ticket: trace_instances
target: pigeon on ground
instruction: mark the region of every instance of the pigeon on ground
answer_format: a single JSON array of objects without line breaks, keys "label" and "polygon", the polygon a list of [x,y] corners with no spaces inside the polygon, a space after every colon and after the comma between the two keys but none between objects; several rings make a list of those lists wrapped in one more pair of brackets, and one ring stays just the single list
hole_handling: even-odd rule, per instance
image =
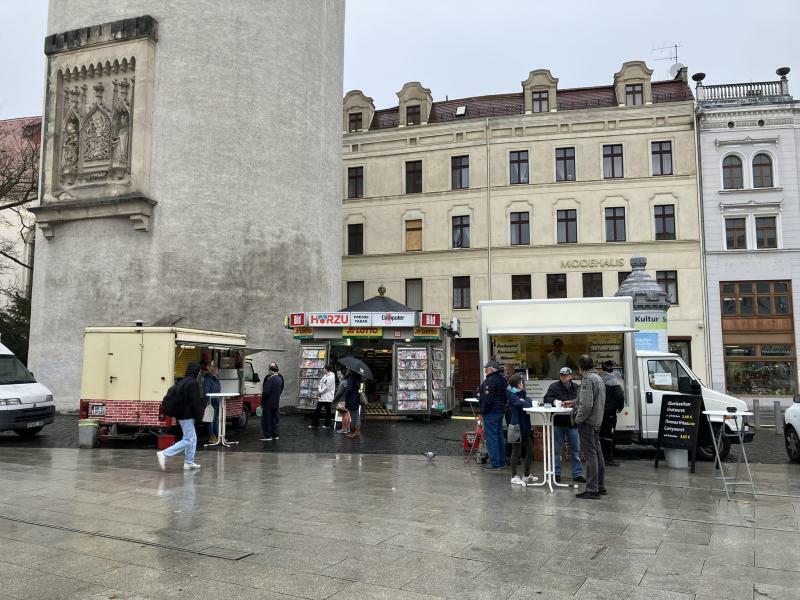
[{"label": "pigeon on ground", "polygon": [[429,461],[434,459],[436,455],[437,454],[433,451],[428,451],[422,454],[429,460]]}]

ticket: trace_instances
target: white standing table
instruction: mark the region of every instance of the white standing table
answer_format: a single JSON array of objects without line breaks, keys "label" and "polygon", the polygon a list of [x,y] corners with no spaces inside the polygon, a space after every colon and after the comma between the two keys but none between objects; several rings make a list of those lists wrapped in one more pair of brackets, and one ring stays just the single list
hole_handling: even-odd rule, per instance
[{"label": "white standing table", "polygon": [[[712,436],[715,453],[715,467],[719,469],[720,475],[716,476],[712,474],[711,486],[712,492],[714,479],[721,479],[728,501],[730,501],[730,493],[736,493],[736,486],[749,486],[755,501],[756,497],[756,492],[746,453],[744,441],[744,417],[753,416],[754,412],[740,411],[732,413],[721,410],[709,410],[702,413],[707,417]],[[725,475],[719,453],[719,449],[723,436],[738,439],[739,445],[740,457],[736,464],[735,474],[731,475]],[[719,429],[719,435],[713,435],[714,428],[711,417],[722,417],[723,422]],[[728,434],[725,431],[725,422],[729,420],[733,421],[737,432]],[[748,479],[739,481],[740,468],[743,457]]]},{"label": "white standing table", "polygon": [[228,442],[226,439],[226,402],[228,398],[240,396],[240,393],[229,392],[206,393],[207,398],[214,398],[219,399],[219,412],[218,410],[219,422],[218,426],[219,432],[216,444],[205,444],[204,447],[215,446],[220,446],[229,447],[234,444],[238,445],[239,441],[233,442]]},{"label": "white standing table", "polygon": [[548,408],[541,406],[533,406],[535,407],[523,409],[525,412],[534,415],[541,415],[543,420],[542,440],[543,446],[544,475],[542,481],[531,484],[528,486],[548,486],[551,492],[553,492],[554,487],[560,487],[571,488],[572,486],[566,484],[562,484],[555,481],[554,451],[553,416],[571,414],[572,408],[557,407]]}]

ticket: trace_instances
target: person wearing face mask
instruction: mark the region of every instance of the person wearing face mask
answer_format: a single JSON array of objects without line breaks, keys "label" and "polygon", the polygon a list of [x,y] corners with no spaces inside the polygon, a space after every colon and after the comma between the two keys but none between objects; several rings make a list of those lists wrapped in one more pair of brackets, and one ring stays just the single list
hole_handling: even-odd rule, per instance
[{"label": "person wearing face mask", "polygon": [[[512,485],[520,485],[524,486],[536,482],[536,477],[531,476],[531,467],[533,456],[532,431],[530,417],[523,409],[532,407],[532,401],[526,396],[524,380],[520,374],[514,374],[509,378],[506,395],[511,411],[510,425],[518,425],[520,430],[520,440],[511,443],[512,448],[511,463],[512,476],[511,481]],[[518,470],[520,451],[524,446],[525,453],[523,477],[519,477]]]}]

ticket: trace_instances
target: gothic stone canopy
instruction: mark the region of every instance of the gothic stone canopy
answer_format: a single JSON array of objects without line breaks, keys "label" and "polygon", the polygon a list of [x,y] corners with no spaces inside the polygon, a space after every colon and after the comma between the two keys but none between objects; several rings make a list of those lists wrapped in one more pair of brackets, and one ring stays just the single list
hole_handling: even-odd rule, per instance
[{"label": "gothic stone canopy", "polygon": [[45,41],[45,53],[48,57],[43,155],[43,186],[40,206],[33,208],[40,228],[47,238],[54,236],[53,227],[59,222],[78,219],[120,216],[128,217],[137,229],[147,231],[154,201],[148,197],[151,144],[151,112],[157,22],[149,15],[69,31],[48,36]]}]

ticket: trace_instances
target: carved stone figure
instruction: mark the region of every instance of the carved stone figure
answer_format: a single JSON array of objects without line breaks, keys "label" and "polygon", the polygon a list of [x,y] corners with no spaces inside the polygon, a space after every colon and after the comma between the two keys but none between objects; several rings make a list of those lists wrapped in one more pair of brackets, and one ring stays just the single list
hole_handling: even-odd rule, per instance
[{"label": "carved stone figure", "polygon": [[61,177],[65,184],[70,185],[74,184],[77,175],[78,153],[79,148],[78,141],[78,127],[77,122],[73,119],[69,119],[65,124],[63,148],[61,158]]},{"label": "carved stone figure", "polygon": [[119,179],[123,177],[127,168],[128,162],[129,132],[129,117],[127,112],[123,111],[118,114],[117,135],[111,139],[113,147],[112,154],[112,168],[115,176]]},{"label": "carved stone figure", "polygon": [[111,129],[109,119],[104,113],[99,110],[95,110],[89,117],[85,123],[82,137],[83,147],[83,162],[101,161],[108,160],[111,154]]}]

